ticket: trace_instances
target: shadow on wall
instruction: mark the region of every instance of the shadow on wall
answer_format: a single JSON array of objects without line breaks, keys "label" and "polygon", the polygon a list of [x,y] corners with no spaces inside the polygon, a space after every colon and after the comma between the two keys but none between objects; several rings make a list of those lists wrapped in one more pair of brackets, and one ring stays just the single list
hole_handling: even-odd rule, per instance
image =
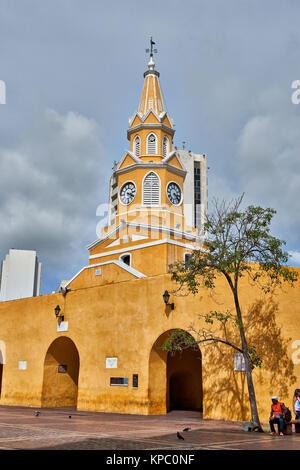
[{"label": "shadow on wall", "polygon": [[[283,398],[288,397],[289,389],[296,382],[297,378],[294,374],[294,365],[289,352],[288,354],[288,346],[291,342],[291,338],[284,338],[282,334],[281,328],[276,321],[276,316],[278,313],[278,304],[272,299],[267,301],[261,300],[256,301],[250,309],[247,316],[247,325],[249,342],[256,345],[258,354],[263,361],[262,368],[257,375],[256,381],[267,386],[266,393],[270,396],[275,393]],[[268,381],[266,381],[265,371],[268,375]]]},{"label": "shadow on wall", "polygon": [[[284,402],[286,398],[291,399],[288,395],[289,389],[297,380],[294,374],[294,365],[287,348],[292,338],[284,338],[280,327],[276,321],[276,315],[278,311],[278,305],[273,298],[255,301],[243,316],[248,346],[255,346],[257,354],[262,361],[262,368],[255,368],[253,372],[254,383],[257,395],[257,389],[262,387],[266,396],[270,397],[275,391]],[[250,420],[249,403],[247,381],[245,372],[238,372],[234,370],[234,350],[226,345],[216,346],[208,345],[203,348],[205,352],[205,365],[202,372],[211,376],[205,378],[205,389],[204,393],[205,415],[214,415],[214,410],[218,407],[218,415],[222,414],[231,420]],[[239,347],[241,343],[238,328],[231,330],[227,339]]]}]

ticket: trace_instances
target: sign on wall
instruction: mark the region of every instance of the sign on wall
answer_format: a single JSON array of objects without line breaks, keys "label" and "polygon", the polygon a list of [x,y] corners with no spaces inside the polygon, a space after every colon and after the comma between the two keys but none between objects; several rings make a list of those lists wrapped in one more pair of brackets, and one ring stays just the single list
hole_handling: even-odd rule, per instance
[{"label": "sign on wall", "polygon": [[68,331],[68,321],[64,321],[57,324],[57,332],[63,332]]},{"label": "sign on wall", "polygon": [[133,374],[133,378],[132,387],[134,388],[138,388],[138,374]]},{"label": "sign on wall", "polygon": [[129,382],[129,379],[125,377],[111,377],[110,379],[110,383],[111,387],[113,385],[124,386],[128,386]]},{"label": "sign on wall", "polygon": [[116,357],[109,357],[107,358],[106,359],[106,368],[117,368],[117,364],[118,358]]},{"label": "sign on wall", "polygon": [[58,365],[58,373],[67,373],[67,365]]},{"label": "sign on wall", "polygon": [[234,356],[234,370],[237,371],[244,371],[246,370],[245,365],[245,361],[244,357],[242,353],[235,353]]},{"label": "sign on wall", "polygon": [[19,361],[19,370],[26,370],[27,368],[27,361]]}]

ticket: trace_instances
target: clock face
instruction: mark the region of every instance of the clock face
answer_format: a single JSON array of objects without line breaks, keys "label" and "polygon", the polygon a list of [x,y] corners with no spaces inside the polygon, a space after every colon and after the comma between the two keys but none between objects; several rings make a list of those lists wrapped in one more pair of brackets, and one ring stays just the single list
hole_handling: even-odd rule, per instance
[{"label": "clock face", "polygon": [[134,183],[132,182],[127,182],[121,187],[119,195],[120,199],[120,200],[122,203],[122,204],[126,205],[130,204],[133,200],[136,194],[136,188]]},{"label": "clock face", "polygon": [[167,187],[167,194],[168,198],[173,205],[178,205],[181,203],[182,197],[182,192],[180,187],[177,183],[171,182],[170,182]]}]

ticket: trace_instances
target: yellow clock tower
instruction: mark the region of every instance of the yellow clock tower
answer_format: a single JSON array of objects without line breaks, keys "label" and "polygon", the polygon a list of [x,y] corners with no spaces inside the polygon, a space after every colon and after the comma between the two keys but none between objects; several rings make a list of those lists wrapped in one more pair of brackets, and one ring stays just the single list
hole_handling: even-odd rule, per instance
[{"label": "yellow clock tower", "polygon": [[160,74],[155,68],[151,38],[151,50],[148,68],[144,74],[144,85],[137,111],[130,119],[127,136],[130,143],[129,148],[114,169],[114,179],[111,192],[110,222],[102,231],[98,239],[89,246],[90,254],[90,264],[99,269],[103,263],[113,262],[141,277],[167,273],[169,264],[177,260],[184,260],[185,256],[201,242],[197,229],[186,224],[185,210],[189,210],[184,198],[184,183],[187,172],[181,160],[179,153],[172,144],[175,131],[173,122],[166,109],[159,81]]}]

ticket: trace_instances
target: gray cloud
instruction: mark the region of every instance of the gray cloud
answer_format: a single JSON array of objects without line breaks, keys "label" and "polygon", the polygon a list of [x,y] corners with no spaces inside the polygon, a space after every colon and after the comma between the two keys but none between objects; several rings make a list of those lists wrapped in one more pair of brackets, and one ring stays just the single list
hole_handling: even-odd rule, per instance
[{"label": "gray cloud", "polygon": [[[251,116],[242,129],[238,140],[237,155],[237,170],[240,180],[240,185],[246,193],[248,200],[275,208],[277,212],[274,222],[274,229],[278,235],[289,241],[289,245],[295,249],[299,249],[300,215],[300,135],[299,131],[300,125],[300,110],[291,103],[290,96],[277,90],[267,90],[265,99],[261,97],[259,107],[260,113]],[[287,83],[287,89],[291,96],[292,91]]]},{"label": "gray cloud", "polygon": [[53,110],[47,109],[43,115],[38,117],[19,146],[13,149],[0,149],[1,198],[0,203],[0,214],[3,222],[0,237],[1,247],[12,247],[26,249],[36,249],[44,265],[44,272],[59,282],[59,277],[72,274],[72,268],[79,268],[82,263],[87,264],[88,254],[84,244],[95,238],[97,197],[101,194],[107,168],[104,159],[105,153],[101,144],[99,127],[95,121],[72,111],[62,115]]}]

